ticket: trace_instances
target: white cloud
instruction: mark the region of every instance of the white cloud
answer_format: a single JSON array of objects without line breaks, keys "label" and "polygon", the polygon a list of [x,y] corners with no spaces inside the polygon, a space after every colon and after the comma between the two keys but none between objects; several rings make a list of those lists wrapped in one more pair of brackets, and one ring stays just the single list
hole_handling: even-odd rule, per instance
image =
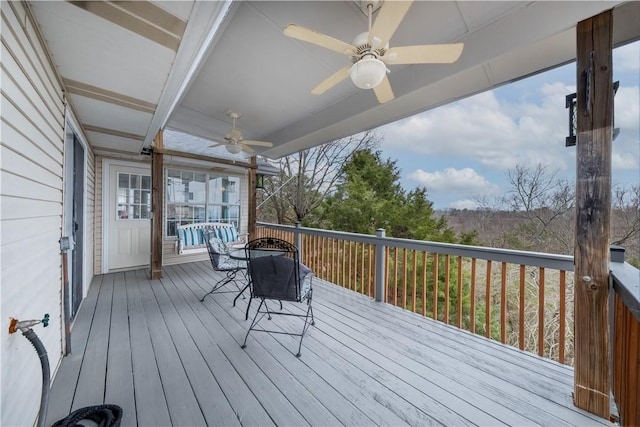
[{"label": "white cloud", "polygon": [[638,164],[637,157],[630,153],[612,153],[612,168],[615,169],[630,169],[630,170],[638,168]]},{"label": "white cloud", "polygon": [[477,173],[474,169],[468,168],[461,169],[447,168],[441,171],[429,172],[419,169],[407,175],[407,178],[415,182],[420,186],[425,186],[430,193],[443,192],[449,192],[463,193],[467,195],[484,194],[495,190],[495,186],[490,183],[487,179]]},{"label": "white cloud", "polygon": [[623,86],[621,81],[621,85],[614,98],[615,108],[614,112],[615,118],[615,126],[626,130],[630,130],[637,135],[640,121],[640,90],[638,86]]},{"label": "white cloud", "polygon": [[472,200],[468,199],[463,199],[465,200],[460,200],[450,203],[449,206],[450,208],[455,209],[464,210],[462,209],[474,210],[478,208],[479,204],[476,202]]},{"label": "white cloud", "polygon": [[493,92],[485,92],[450,105],[444,106],[384,127],[385,145],[390,148],[413,152],[419,155],[465,158],[472,158],[493,169],[506,170],[513,168],[517,164],[532,166],[542,162],[554,169],[567,169],[566,154],[560,153],[564,148],[564,139],[567,133],[567,111],[564,106],[564,96],[571,92],[571,88],[561,83],[545,84],[540,90],[542,99],[538,104],[528,103],[513,105],[498,100]]},{"label": "white cloud", "polygon": [[614,73],[621,72],[631,72],[640,70],[640,43],[636,42],[614,49],[613,53],[614,69]]}]

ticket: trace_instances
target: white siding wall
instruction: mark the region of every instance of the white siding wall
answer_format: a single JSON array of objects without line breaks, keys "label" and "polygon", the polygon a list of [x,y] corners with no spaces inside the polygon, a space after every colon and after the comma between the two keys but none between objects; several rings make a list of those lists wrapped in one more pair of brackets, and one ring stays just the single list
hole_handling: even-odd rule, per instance
[{"label": "white siding wall", "polygon": [[[33,328],[46,347],[52,371],[59,365],[62,347],[61,291],[61,257],[59,245],[62,224],[64,107],[61,86],[31,19],[22,2],[1,1],[2,48],[1,57],[2,75],[0,173],[1,184],[0,197],[1,327],[1,372],[0,425],[13,426],[32,425],[36,418],[40,402],[41,382],[40,362],[32,346],[20,333],[8,335],[9,318],[14,317],[22,320],[42,318],[45,313],[50,314],[51,324],[46,329],[39,325]],[[89,178],[88,188],[93,187],[93,178]]]},{"label": "white siding wall", "polygon": [[86,189],[85,212],[84,218],[85,222],[85,280],[83,284],[84,288],[83,298],[87,295],[89,287],[95,274],[100,274],[96,267],[94,253],[94,249],[96,242],[94,230],[96,221],[96,195],[97,181],[95,156],[90,147],[86,147],[86,154],[87,162],[85,166],[86,172]]}]

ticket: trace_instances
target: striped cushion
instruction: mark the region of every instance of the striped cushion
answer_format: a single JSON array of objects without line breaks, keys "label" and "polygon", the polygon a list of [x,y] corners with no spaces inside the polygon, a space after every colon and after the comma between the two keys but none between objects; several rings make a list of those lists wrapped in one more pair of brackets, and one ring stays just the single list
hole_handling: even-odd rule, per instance
[{"label": "striped cushion", "polygon": [[236,230],[234,226],[229,226],[227,227],[219,227],[217,231],[218,235],[219,238],[224,242],[234,242],[238,241],[238,235]]},{"label": "striped cushion", "polygon": [[185,247],[201,245],[205,242],[204,241],[201,229],[191,228],[185,228],[181,230],[182,235],[182,239]]}]

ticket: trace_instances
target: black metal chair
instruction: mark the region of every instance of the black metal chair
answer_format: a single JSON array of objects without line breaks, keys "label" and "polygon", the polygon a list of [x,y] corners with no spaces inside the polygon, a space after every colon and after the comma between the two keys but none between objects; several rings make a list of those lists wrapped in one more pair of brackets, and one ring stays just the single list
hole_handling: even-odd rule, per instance
[{"label": "black metal chair", "polygon": [[[251,331],[286,334],[301,337],[296,357],[301,356],[301,347],[303,338],[310,325],[315,324],[312,309],[312,280],[313,274],[310,269],[300,263],[297,247],[281,239],[267,237],[254,240],[249,242],[245,248],[248,261],[248,272],[251,297],[260,299],[260,304],[245,337],[242,348],[246,347],[247,340]],[[280,330],[264,329],[258,326],[265,316],[270,320],[272,315],[281,315],[302,318],[304,322],[301,333],[291,333]],[[303,313],[283,310],[282,302],[305,303],[307,307]],[[267,302],[271,300],[278,301],[280,305],[280,311],[271,310]],[[247,314],[250,303],[251,299],[247,308]]]},{"label": "black metal chair", "polygon": [[[229,251],[227,245],[218,237],[215,230],[205,230],[203,233],[212,266],[214,271],[224,272],[225,276],[213,285],[212,289],[201,298],[201,303],[209,295],[215,292],[220,293],[242,292],[241,288],[238,284],[238,273],[242,273],[243,280],[246,280],[246,273],[247,265],[246,261],[233,259],[229,257]],[[229,290],[221,291],[220,289],[232,282],[238,290]]]}]

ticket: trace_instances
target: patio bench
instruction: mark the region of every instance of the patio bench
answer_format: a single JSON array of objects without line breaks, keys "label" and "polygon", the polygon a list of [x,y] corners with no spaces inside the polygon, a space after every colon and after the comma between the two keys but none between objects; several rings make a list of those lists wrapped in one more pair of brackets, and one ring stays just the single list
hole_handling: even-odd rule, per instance
[{"label": "patio bench", "polygon": [[234,225],[229,223],[209,222],[203,223],[196,223],[178,226],[177,231],[178,240],[176,242],[176,253],[181,254],[185,254],[207,252],[207,247],[204,236],[204,230],[213,229],[221,240],[230,247],[237,247],[242,246],[246,243],[247,235],[238,233]]}]

